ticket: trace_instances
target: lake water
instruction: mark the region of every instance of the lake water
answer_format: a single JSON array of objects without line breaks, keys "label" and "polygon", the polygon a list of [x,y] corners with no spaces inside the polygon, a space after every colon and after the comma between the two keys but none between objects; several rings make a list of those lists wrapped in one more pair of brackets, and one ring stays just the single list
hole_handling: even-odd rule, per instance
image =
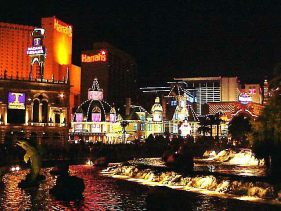
[{"label": "lake water", "polygon": [[155,187],[142,185],[134,182],[104,176],[99,173],[101,169],[91,166],[82,165],[70,166],[70,174],[83,178],[86,187],[84,193],[84,200],[67,202],[57,201],[53,196],[49,194],[49,189],[55,185],[56,177],[49,174],[51,168],[46,168],[41,171],[48,178],[40,184],[39,188],[19,189],[17,184],[25,177],[29,170],[23,170],[18,172],[5,174],[0,185],[0,210],[91,210],[280,210],[281,206],[265,203],[261,203],[237,200],[221,196],[220,197],[207,195],[186,191],[181,191],[163,187]]}]

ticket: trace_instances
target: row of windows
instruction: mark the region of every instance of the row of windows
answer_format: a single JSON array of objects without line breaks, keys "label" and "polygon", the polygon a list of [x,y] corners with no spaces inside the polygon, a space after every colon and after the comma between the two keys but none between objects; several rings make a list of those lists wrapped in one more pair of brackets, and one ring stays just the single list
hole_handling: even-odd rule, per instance
[{"label": "row of windows", "polygon": [[[150,131],[152,131],[152,125],[150,124],[147,125],[147,130]],[[141,131],[143,131],[145,130],[145,124],[140,124],[141,129],[140,127]],[[134,130],[138,130],[138,124],[134,124]],[[158,131],[162,131],[162,125],[158,125]]]},{"label": "row of windows", "polygon": [[0,28],[3,28],[12,29],[26,31],[30,31],[30,32],[34,30],[32,29],[26,29],[17,27],[5,26],[1,26],[0,24]]}]

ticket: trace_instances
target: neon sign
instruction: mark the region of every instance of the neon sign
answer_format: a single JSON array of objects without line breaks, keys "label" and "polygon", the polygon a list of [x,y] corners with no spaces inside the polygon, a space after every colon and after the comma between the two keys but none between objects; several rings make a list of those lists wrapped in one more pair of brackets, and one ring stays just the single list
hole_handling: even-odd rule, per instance
[{"label": "neon sign", "polygon": [[72,36],[72,27],[70,26],[64,26],[58,23],[58,20],[54,19],[54,28],[59,32],[69,35],[71,38]]},{"label": "neon sign", "polygon": [[41,55],[45,54],[45,48],[42,46],[31,46],[33,47],[28,47],[26,53],[28,55],[37,55],[41,54]]},{"label": "neon sign", "polygon": [[25,93],[20,93],[8,92],[8,109],[23,109],[21,110],[25,109]]},{"label": "neon sign", "polygon": [[242,104],[249,104],[247,103],[252,102],[252,97],[246,94],[240,94],[238,98],[239,102]]},{"label": "neon sign", "polygon": [[81,56],[82,62],[90,63],[93,62],[98,62],[100,61],[105,62],[107,60],[106,56],[106,52],[103,50],[101,50],[98,54],[94,55],[90,55],[82,54]]}]

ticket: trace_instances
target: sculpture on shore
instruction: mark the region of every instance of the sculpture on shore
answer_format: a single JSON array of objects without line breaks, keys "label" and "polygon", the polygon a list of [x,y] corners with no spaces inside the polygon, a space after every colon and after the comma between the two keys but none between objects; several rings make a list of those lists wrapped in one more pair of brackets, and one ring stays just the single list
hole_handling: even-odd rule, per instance
[{"label": "sculpture on shore", "polygon": [[36,147],[31,145],[28,141],[29,140],[21,140],[17,142],[17,145],[23,148],[26,152],[26,153],[24,156],[24,160],[27,164],[28,160],[30,160],[31,167],[30,170],[30,174],[27,175],[25,180],[23,180],[19,183],[19,187],[25,188],[26,187],[30,187],[38,185],[38,181],[41,180],[45,179],[45,177],[44,176],[39,174],[41,169],[42,163],[42,156],[40,152]]}]

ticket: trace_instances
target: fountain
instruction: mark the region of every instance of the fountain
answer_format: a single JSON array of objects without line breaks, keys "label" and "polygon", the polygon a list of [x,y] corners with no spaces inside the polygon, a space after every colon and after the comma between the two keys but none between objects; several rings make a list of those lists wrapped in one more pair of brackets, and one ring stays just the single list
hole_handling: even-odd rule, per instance
[{"label": "fountain", "polygon": [[255,156],[252,150],[243,148],[238,150],[226,149],[221,151],[217,154],[213,151],[207,151],[203,154],[204,159],[200,159],[201,161],[210,162],[223,163],[225,164],[245,166],[264,166],[264,159],[258,160],[260,159],[255,158]]},{"label": "fountain", "polygon": [[276,199],[278,194],[278,190],[275,190],[273,185],[267,182],[258,181],[254,181],[243,180],[238,178],[226,177],[211,175],[206,176],[199,173],[194,176],[184,176],[176,172],[172,171],[168,171],[160,172],[156,170],[150,169],[144,169],[140,170],[137,166],[133,165],[124,166],[122,165],[116,165],[108,168],[101,173],[116,178],[121,178],[129,180],[138,182],[143,184],[147,184],[155,186],[165,186],[176,189],[183,190],[192,191],[197,190],[202,193],[207,192],[205,193],[222,194],[231,195],[231,197],[254,197],[254,198],[274,200]]}]

